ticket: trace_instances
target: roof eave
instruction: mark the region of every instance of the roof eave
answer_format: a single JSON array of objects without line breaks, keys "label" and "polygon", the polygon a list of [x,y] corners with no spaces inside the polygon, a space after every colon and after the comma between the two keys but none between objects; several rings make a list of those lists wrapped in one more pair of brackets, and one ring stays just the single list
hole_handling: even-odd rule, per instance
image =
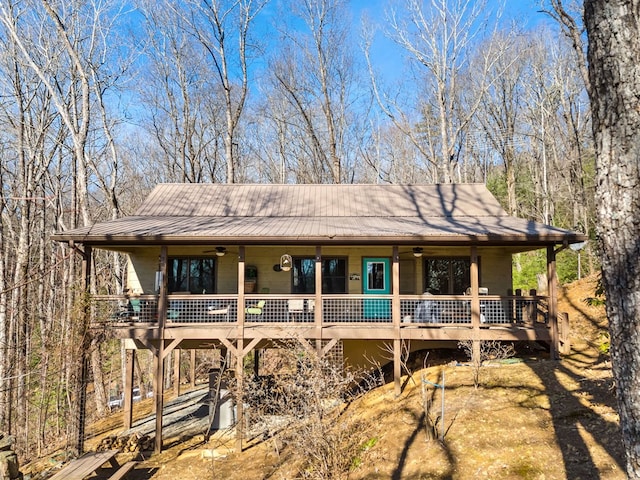
[{"label": "roof eave", "polygon": [[50,236],[53,241],[99,246],[138,245],[206,245],[216,244],[235,245],[277,245],[281,244],[296,245],[411,245],[415,244],[452,246],[457,245],[492,245],[496,246],[513,245],[546,245],[569,244],[587,241],[587,235],[572,232],[568,234],[557,234],[497,235],[492,234],[480,235],[431,235],[427,236],[415,235],[381,236],[372,237],[368,236],[283,236],[266,237],[192,236],[157,235],[134,236],[128,235],[117,236],[109,235],[90,235],[84,236],[57,234]]}]

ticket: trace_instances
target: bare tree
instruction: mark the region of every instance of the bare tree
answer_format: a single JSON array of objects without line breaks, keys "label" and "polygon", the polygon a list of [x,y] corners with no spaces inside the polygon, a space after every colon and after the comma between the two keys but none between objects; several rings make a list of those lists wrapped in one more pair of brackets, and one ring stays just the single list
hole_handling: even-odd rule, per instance
[{"label": "bare tree", "polygon": [[378,386],[378,377],[373,378],[373,383],[367,383],[370,377],[350,371],[341,364],[333,362],[322,356],[304,340],[281,343],[278,358],[271,364],[273,375],[257,377],[248,381],[243,392],[236,392],[237,398],[250,405],[254,425],[258,424],[267,425],[266,436],[275,436],[278,441],[295,450],[302,460],[302,465],[299,473],[301,478],[320,479],[342,479],[347,477],[354,458],[366,440],[366,423],[352,414],[349,405],[367,389]]},{"label": "bare tree", "polygon": [[426,178],[432,179],[436,178],[435,168],[429,164],[424,165],[424,159],[419,149],[404,132],[410,130],[410,126],[399,128],[394,124],[376,120],[372,120],[370,141],[365,144],[360,153],[364,162],[359,177],[365,183],[376,183],[381,182],[403,184],[419,183],[424,182]]},{"label": "bare tree", "polygon": [[[90,123],[90,93],[89,76],[71,35],[73,30],[64,24],[63,20],[52,4],[43,0],[39,5],[35,3],[28,5],[5,2],[0,8],[0,21],[17,46],[20,53],[45,86],[71,136],[74,155],[76,161],[74,172],[77,178],[78,205],[83,225],[89,225],[91,221],[89,210],[86,146]],[[44,21],[57,34],[52,38],[57,39],[59,43],[48,42],[39,37],[37,29]],[[47,51],[47,55],[35,55],[43,50]],[[50,62],[50,58],[56,58],[57,62]],[[33,23],[27,24],[29,16]],[[48,43],[37,44],[41,41]],[[21,6],[24,10],[18,11]]]},{"label": "bare tree", "polygon": [[638,143],[640,132],[640,111],[637,93],[640,89],[640,77],[638,73],[640,46],[640,3],[636,0],[584,0],[584,10],[589,42],[588,57],[593,126],[597,158],[597,181],[598,227],[602,257],[602,276],[607,298],[606,305],[611,340],[610,349],[617,392],[621,426],[627,461],[627,476],[632,479],[640,479],[640,402],[640,385],[638,378],[640,371],[640,251],[640,170]]},{"label": "bare tree", "polygon": [[512,358],[515,352],[514,344],[497,341],[479,341],[479,355],[474,355],[474,340],[458,341],[458,346],[470,360],[474,387],[476,390],[480,384],[480,372],[486,361],[497,361]]},{"label": "bare tree", "polygon": [[[507,210],[512,215],[517,215],[518,201],[516,191],[518,150],[522,132],[519,125],[522,120],[524,106],[524,79],[527,68],[528,59],[526,53],[528,47],[526,38],[522,35],[503,34],[499,33],[488,42],[503,44],[500,48],[504,50],[504,55],[498,59],[491,69],[496,80],[486,90],[485,94],[481,96],[481,102],[475,122],[478,126],[478,130],[484,134],[472,143],[472,148],[484,146],[483,138],[497,152],[502,163],[507,193]],[[483,75],[481,70],[478,74]]]},{"label": "bare tree", "polygon": [[29,400],[32,393],[28,387],[30,376],[36,374],[32,369],[32,355],[44,353],[35,337],[40,325],[35,319],[42,319],[38,310],[41,303],[32,301],[39,285],[30,281],[34,270],[41,267],[44,256],[41,242],[45,208],[44,193],[49,164],[60,147],[48,138],[48,133],[56,130],[58,116],[42,83],[20,59],[15,41],[9,36],[3,36],[3,54],[0,58],[0,80],[5,95],[0,107],[0,122],[3,126],[3,159],[0,171],[3,181],[1,207],[3,240],[0,244],[0,258],[3,282],[0,295],[0,324],[3,354],[0,360],[0,403],[2,407],[0,427],[16,434],[21,445],[26,444],[31,430],[29,419]]},{"label": "bare tree", "polygon": [[[409,136],[422,153],[425,159],[437,169],[437,181],[449,183],[461,178],[458,161],[462,138],[478,108],[487,89],[502,72],[494,69],[497,60],[503,55],[504,45],[490,44],[491,48],[474,51],[473,47],[490,29],[489,12],[486,2],[431,0],[424,5],[420,0],[408,0],[404,10],[393,10],[388,13],[389,30],[388,35],[410,58],[416,68],[412,82],[421,86],[419,96],[414,97],[418,111],[413,113],[413,117],[399,107],[397,102],[382,92],[375,79],[377,75],[369,62],[371,74],[379,105],[390,119]],[[481,66],[475,73],[476,88],[472,90],[465,89],[462,84],[463,77],[468,70],[474,53],[476,62]]]},{"label": "bare tree", "polygon": [[[15,190],[10,197],[18,200],[13,207],[10,234],[17,243],[11,254],[12,283],[7,286],[16,317],[14,330],[9,326],[8,337],[15,339],[10,348],[13,364],[18,367],[15,386],[9,389],[19,403],[13,411],[25,432],[37,431],[24,418],[37,418],[38,447],[46,444],[47,410],[52,403],[48,373],[52,347],[60,350],[60,392],[81,393],[84,383],[79,366],[86,355],[91,354],[94,385],[95,411],[103,414],[106,405],[99,338],[90,338],[86,333],[86,317],[71,314],[73,305],[86,305],[84,292],[75,284],[78,263],[67,252],[61,265],[47,239],[52,225],[63,228],[89,224],[100,214],[91,208],[90,183],[96,180],[103,191],[91,190],[96,199],[108,205],[107,217],[114,218],[120,214],[116,188],[119,162],[108,95],[130,62],[113,52],[110,39],[121,13],[119,2],[53,2],[32,0],[27,2],[3,2],[0,6],[0,28],[6,46],[3,79],[11,78],[11,105],[6,101],[3,119],[13,142]],[[38,393],[38,414],[33,416],[29,401]],[[39,374],[28,370],[35,357],[42,362]],[[27,390],[25,384],[27,377],[43,391]],[[61,417],[68,406],[57,396],[56,401]],[[65,270],[63,281],[51,272],[62,265]],[[55,291],[61,285],[70,290],[57,296]],[[20,436],[21,445],[29,445],[28,436]]]},{"label": "bare tree", "polygon": [[226,161],[226,183],[236,183],[237,147],[236,134],[241,120],[249,90],[249,61],[255,53],[255,46],[250,37],[251,29],[257,14],[262,10],[267,0],[212,0],[205,2],[191,0],[178,5],[174,1],[165,4],[181,21],[189,33],[205,51],[212,67],[212,71],[218,83],[224,103],[224,116],[225,120],[224,145]]},{"label": "bare tree", "polygon": [[543,7],[543,11],[556,21],[561,26],[563,34],[571,41],[576,58],[576,64],[579,69],[581,77],[588,93],[591,87],[591,82],[589,76],[587,58],[587,51],[584,40],[584,33],[585,29],[582,23],[582,18],[583,14],[582,3],[577,0],[570,0],[567,8],[567,4],[562,0],[539,0]]},{"label": "bare tree", "polygon": [[[269,107],[275,128],[290,135],[279,139],[279,145],[287,151],[292,163],[296,162],[300,164],[296,172],[302,181],[341,183],[348,182],[353,178],[353,160],[362,136],[361,116],[366,115],[366,106],[361,102],[358,74],[358,67],[351,47],[347,8],[344,0],[305,0],[286,2],[285,7],[290,13],[290,21],[282,23],[279,29],[281,37],[278,54],[273,56],[270,63],[273,85],[270,92],[274,99],[270,101]],[[286,148],[289,141],[294,141],[293,148]]]},{"label": "bare tree", "polygon": [[[586,45],[584,33],[582,2],[575,0],[568,2],[561,0],[542,0],[543,11],[559,24],[565,37],[572,46],[567,57],[572,53],[571,58],[563,58],[561,62],[553,63],[556,67],[558,83],[562,85],[564,94],[560,98],[566,134],[558,138],[567,140],[566,157],[569,161],[568,167],[563,165],[559,170],[560,173],[567,172],[568,200],[572,206],[571,212],[572,220],[570,224],[580,231],[589,232],[593,230],[594,212],[593,196],[590,192],[593,187],[591,178],[586,173],[589,168],[593,145],[588,133],[591,113],[587,98],[591,87],[588,70]],[[588,258],[591,265],[593,256],[589,254]]]},{"label": "bare tree", "polygon": [[196,183],[225,181],[227,173],[224,158],[224,137],[225,125],[224,100],[215,80],[216,72],[209,66],[207,53],[198,48],[193,36],[182,28],[171,7],[159,8],[157,2],[148,2],[144,7],[146,20],[145,24],[146,68],[139,76],[144,79],[139,88],[139,95],[146,107],[142,125],[151,133],[152,142],[145,147],[147,157],[144,161],[163,166],[161,181],[172,181]]}]

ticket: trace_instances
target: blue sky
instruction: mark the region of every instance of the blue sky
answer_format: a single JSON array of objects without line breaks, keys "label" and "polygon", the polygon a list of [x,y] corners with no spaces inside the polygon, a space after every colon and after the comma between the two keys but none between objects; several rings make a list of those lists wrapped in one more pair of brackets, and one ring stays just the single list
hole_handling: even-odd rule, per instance
[{"label": "blue sky", "polygon": [[[534,26],[540,22],[546,22],[549,18],[540,12],[540,0],[487,0],[487,6],[490,10],[494,10],[504,3],[504,20],[513,19],[523,24],[527,28]],[[360,18],[361,13],[366,12],[373,17],[382,17],[387,6],[397,2],[399,0],[349,0],[356,21]]]},{"label": "blue sky", "polygon": [[[487,10],[496,12],[500,6],[504,6],[503,14],[500,23],[506,27],[513,22],[525,30],[531,29],[541,24],[553,23],[547,15],[540,12],[540,0],[487,0]],[[393,5],[401,4],[404,0],[349,0],[348,4],[352,10],[354,29],[354,41],[358,41],[363,14],[372,20],[370,21],[384,23],[387,10]],[[377,68],[387,73],[401,70],[399,64],[402,60],[403,52],[380,32],[377,32],[371,55]],[[426,5],[430,0],[422,0]]]}]

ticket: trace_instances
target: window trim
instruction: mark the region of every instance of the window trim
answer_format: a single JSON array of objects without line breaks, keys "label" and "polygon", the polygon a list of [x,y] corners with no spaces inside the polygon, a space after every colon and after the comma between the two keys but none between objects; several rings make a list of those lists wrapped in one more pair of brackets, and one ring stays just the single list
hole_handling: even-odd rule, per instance
[{"label": "window trim", "polygon": [[[441,256],[433,256],[423,257],[423,290],[426,291],[429,289],[428,275],[429,273],[428,262],[438,260],[445,260],[449,261],[458,260],[467,260],[469,264],[468,276],[469,274],[469,285],[470,287],[471,275],[471,255],[443,255]],[[479,285],[482,285],[481,276],[482,269],[481,268],[481,260],[479,255],[478,258],[478,279]],[[451,263],[449,263],[449,284],[452,289],[454,282],[451,282],[454,278],[451,268]],[[439,294],[446,295],[459,295],[465,293],[464,292],[439,292]]]},{"label": "window trim", "polygon": [[214,255],[176,255],[167,257],[167,286],[169,293],[183,290],[171,290],[172,268],[172,262],[176,260],[188,260],[189,264],[187,270],[188,273],[187,284],[188,289],[183,291],[188,291],[192,294],[198,294],[191,291],[191,276],[190,274],[191,270],[190,262],[195,260],[200,261],[209,260],[213,260],[213,270],[212,274],[213,288],[212,292],[207,291],[206,294],[216,294],[218,285],[218,258]]},{"label": "window trim", "polygon": [[[325,292],[324,289],[325,284],[324,280],[328,278],[341,278],[339,277],[322,275],[323,284],[322,285],[323,290],[322,294],[348,294],[349,292],[348,274],[349,258],[348,256],[333,255],[329,256],[321,256],[321,268],[324,267],[324,262],[333,260],[344,261],[345,272],[344,277],[344,292]],[[315,263],[316,259],[315,256],[307,255],[301,255],[297,256],[293,256],[293,267],[291,271],[291,287],[290,289],[292,293],[300,293],[310,295],[315,295],[315,278],[312,284],[312,292],[294,292],[295,288],[294,284],[295,280],[294,277],[296,269],[296,263],[301,260],[311,260],[313,264],[314,279],[315,277]]]}]

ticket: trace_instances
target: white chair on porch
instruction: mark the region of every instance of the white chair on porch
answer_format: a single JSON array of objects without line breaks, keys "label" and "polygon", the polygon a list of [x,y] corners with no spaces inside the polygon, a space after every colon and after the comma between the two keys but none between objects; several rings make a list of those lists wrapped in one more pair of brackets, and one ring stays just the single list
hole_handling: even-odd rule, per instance
[{"label": "white chair on porch", "polygon": [[304,313],[304,299],[289,299],[287,302],[287,321],[296,321],[297,317],[302,317]]}]

